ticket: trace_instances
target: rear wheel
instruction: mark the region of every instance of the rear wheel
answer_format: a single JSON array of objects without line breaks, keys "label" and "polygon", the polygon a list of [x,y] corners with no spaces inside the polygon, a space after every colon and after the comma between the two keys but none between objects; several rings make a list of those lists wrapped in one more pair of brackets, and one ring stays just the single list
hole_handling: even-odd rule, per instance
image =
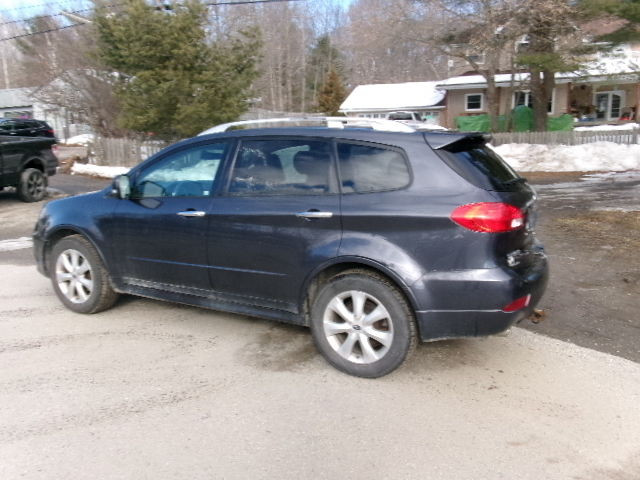
[{"label": "rear wheel", "polygon": [[99,255],[91,243],[81,236],[75,235],[64,238],[55,244],[52,250],[50,268],[49,269],[54,290],[61,301],[72,311],[89,314],[96,313],[110,308],[118,298],[118,294],[112,288],[107,271]]},{"label": "rear wheel", "polygon": [[364,270],[353,270],[341,274],[335,277],[322,288],[313,304],[311,312],[311,322],[312,334],[317,347],[328,362],[343,372],[360,377],[374,378],[386,375],[400,366],[414,347],[416,342],[415,325],[413,314],[403,295],[397,288],[384,278]]},{"label": "rear wheel", "polygon": [[20,180],[17,189],[17,193],[20,200],[27,202],[34,202],[42,200],[46,193],[46,177],[42,171],[34,168],[28,168],[21,173]]}]

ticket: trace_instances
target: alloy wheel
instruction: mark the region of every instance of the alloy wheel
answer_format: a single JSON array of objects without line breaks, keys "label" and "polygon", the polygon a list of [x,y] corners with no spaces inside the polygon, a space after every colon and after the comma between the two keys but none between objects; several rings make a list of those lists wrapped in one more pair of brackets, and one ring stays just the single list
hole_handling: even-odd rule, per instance
[{"label": "alloy wheel", "polygon": [[55,273],[57,285],[64,296],[73,303],[82,303],[88,300],[93,290],[93,274],[91,266],[88,260],[78,251],[74,249],[66,249],[58,257],[56,262]]},{"label": "alloy wheel", "polygon": [[340,356],[351,362],[359,364],[371,364],[383,358],[387,353],[393,341],[393,321],[385,306],[375,297],[363,291],[351,290],[336,295],[329,301],[323,315],[323,325],[324,333],[329,344]]}]

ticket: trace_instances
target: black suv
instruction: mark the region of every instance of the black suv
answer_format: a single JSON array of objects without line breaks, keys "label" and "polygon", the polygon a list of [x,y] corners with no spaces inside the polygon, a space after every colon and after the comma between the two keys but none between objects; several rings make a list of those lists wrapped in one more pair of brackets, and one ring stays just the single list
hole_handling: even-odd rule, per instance
[{"label": "black suv", "polygon": [[0,135],[24,136],[33,137],[44,137],[55,138],[54,131],[45,121],[30,119],[21,119],[5,118],[0,120]]},{"label": "black suv", "polygon": [[171,146],[114,180],[113,186],[98,192],[47,203],[35,227],[34,248],[39,270],[50,277],[59,299],[73,311],[92,314],[112,306],[120,292],[284,321],[311,327],[313,339],[327,361],[344,372],[363,377],[377,377],[395,370],[405,359],[418,338],[423,341],[494,334],[529,316],[542,295],[547,281],[547,260],[533,233],[535,194],[528,184],[485,145],[486,138],[479,134],[382,132],[364,129],[305,128],[279,128],[234,131],[196,137]]}]

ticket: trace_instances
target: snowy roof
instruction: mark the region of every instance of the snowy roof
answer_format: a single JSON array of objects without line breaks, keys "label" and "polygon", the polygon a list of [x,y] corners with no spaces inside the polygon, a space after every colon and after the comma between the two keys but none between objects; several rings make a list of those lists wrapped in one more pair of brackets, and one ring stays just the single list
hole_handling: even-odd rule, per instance
[{"label": "snowy roof", "polygon": [[10,108],[31,106],[33,102],[29,95],[31,88],[16,88],[14,89],[0,89],[0,108]]},{"label": "snowy roof", "polygon": [[[602,54],[597,58],[586,65],[584,70],[574,72],[560,73],[555,74],[556,83],[599,81],[604,81],[611,77],[616,80],[636,82],[640,81],[640,52],[625,49],[624,51]],[[446,90],[480,88],[486,88],[486,79],[480,75],[469,75],[452,77],[437,83],[437,87]],[[512,74],[508,73],[495,75],[496,86],[509,86],[513,80],[516,84],[528,82],[530,73],[520,73]]]},{"label": "snowy roof", "polygon": [[444,99],[445,92],[436,88],[437,82],[406,82],[408,83],[360,85],[356,87],[341,105],[340,111],[345,112],[381,110],[407,110],[434,107]]}]

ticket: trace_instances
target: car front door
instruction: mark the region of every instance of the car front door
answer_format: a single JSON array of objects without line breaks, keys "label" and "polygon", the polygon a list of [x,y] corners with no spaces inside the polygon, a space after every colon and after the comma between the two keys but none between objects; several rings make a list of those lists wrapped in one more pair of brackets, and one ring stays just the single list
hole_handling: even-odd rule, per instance
[{"label": "car front door", "polygon": [[296,312],[302,285],[308,274],[320,265],[336,256],[340,242],[341,230],[339,210],[340,203],[330,142],[323,140],[277,139],[246,139],[240,143],[224,194],[213,200],[208,235],[208,246],[211,284],[214,289],[233,301]]},{"label": "car front door", "polygon": [[226,141],[189,146],[169,153],[133,175],[131,179],[131,197],[118,202],[113,221],[117,242],[113,242],[113,254],[117,261],[119,274],[126,283],[142,286],[177,290],[210,288],[207,264],[206,236],[208,219],[207,215],[229,145]]}]

